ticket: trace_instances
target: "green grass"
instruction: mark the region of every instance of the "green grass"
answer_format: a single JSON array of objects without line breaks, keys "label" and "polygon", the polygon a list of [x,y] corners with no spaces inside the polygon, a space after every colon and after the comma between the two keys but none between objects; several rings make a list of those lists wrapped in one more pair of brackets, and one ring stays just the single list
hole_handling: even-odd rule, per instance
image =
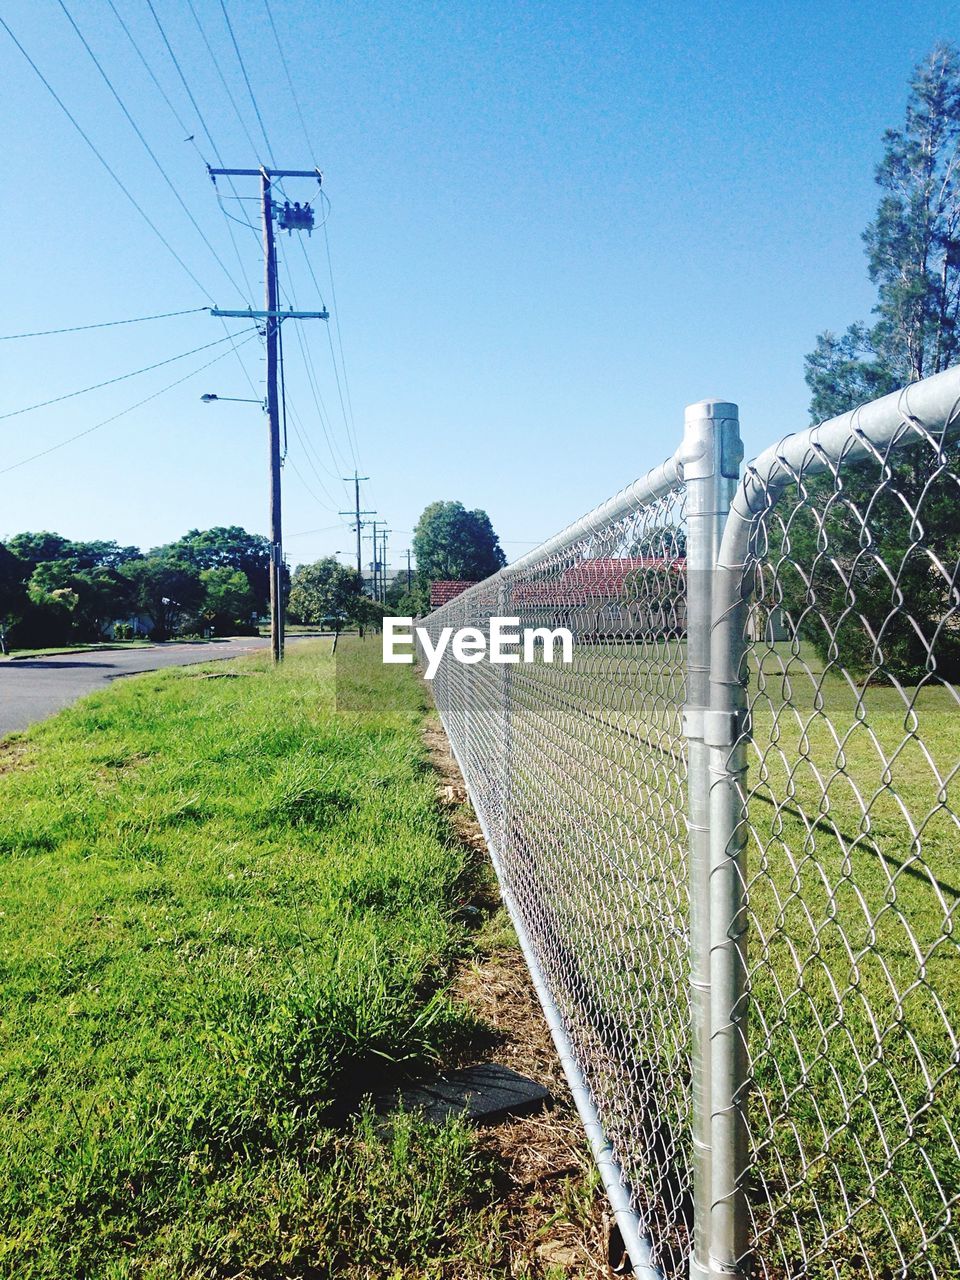
[{"label": "green grass", "polygon": [[129,1280],[493,1274],[481,1221],[491,1172],[461,1126],[431,1129],[405,1116],[386,1129],[359,1108],[360,1097],[439,1057],[469,1029],[469,1016],[444,993],[449,973],[466,942],[455,911],[470,886],[466,856],[439,814],[421,739],[423,696],[407,668],[375,666],[378,687],[368,710],[336,714],[329,645],[303,643],[273,672],[265,655],[127,680],[9,741],[0,753],[0,990],[4,1008],[0,1047],[0,1275],[18,1280]]},{"label": "green grass", "polygon": [[750,755],[751,817],[747,863],[750,908],[751,1048],[756,1085],[750,1114],[755,1163],[752,1189],[762,1230],[760,1247],[767,1263],[788,1273],[812,1277],[858,1277],[870,1266],[875,1274],[957,1274],[960,1258],[946,1208],[960,1197],[960,1096],[955,1045],[960,1026],[960,954],[953,930],[960,890],[957,855],[960,839],[956,690],[945,686],[900,691],[890,685],[858,689],[821,667],[806,650],[766,649],[752,679],[754,742]]}]

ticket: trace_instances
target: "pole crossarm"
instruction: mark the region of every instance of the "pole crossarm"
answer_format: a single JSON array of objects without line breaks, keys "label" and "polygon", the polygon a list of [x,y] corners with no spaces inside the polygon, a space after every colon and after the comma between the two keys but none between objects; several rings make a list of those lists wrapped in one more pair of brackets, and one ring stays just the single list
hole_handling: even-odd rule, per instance
[{"label": "pole crossarm", "polygon": [[322,175],[320,169],[304,170],[293,170],[260,168],[256,169],[248,168],[216,168],[208,166],[208,172],[211,177],[223,176],[258,177],[265,175],[268,179],[279,178],[311,178],[321,181]]},{"label": "pole crossarm", "polygon": [[233,310],[214,308],[208,309],[213,317],[260,319],[276,319],[281,321],[288,318],[299,319],[312,319],[329,320],[329,311],[325,309],[321,311],[296,311],[291,308],[286,310],[256,311],[251,309]]}]

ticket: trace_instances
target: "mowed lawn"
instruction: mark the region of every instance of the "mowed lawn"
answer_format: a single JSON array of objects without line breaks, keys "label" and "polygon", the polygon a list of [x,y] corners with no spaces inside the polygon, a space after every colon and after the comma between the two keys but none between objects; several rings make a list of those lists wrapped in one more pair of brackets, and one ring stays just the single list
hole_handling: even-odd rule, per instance
[{"label": "mowed lawn", "polygon": [[402,1115],[387,1126],[361,1107],[362,1096],[441,1056],[470,1020],[444,993],[452,965],[466,944],[456,910],[469,894],[471,873],[439,810],[420,734],[425,699],[409,668],[353,663],[348,710],[336,711],[329,639],[292,648],[282,669],[273,672],[265,655],[125,680],[0,747],[0,1151],[0,1275],[22,1280],[461,1275],[483,1246],[474,1227],[488,1177],[466,1131],[455,1123],[435,1130]]}]

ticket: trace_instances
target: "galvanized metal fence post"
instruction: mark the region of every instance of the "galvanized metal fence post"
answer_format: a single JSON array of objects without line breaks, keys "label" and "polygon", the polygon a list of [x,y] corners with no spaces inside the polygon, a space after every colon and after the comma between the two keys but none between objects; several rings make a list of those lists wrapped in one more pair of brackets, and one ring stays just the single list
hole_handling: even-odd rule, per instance
[{"label": "galvanized metal fence post", "polygon": [[[506,850],[509,830],[512,785],[513,753],[512,715],[512,665],[504,664],[500,666],[500,688],[501,738],[502,750],[496,812],[499,824],[498,837],[498,851]],[[498,614],[502,619],[511,615],[512,590],[510,576],[501,570],[497,592],[497,604]]]},{"label": "galvanized metal fence post", "polygon": [[742,460],[737,405],[711,399],[687,407],[680,455],[686,494],[686,700],[684,708],[684,731],[687,742],[687,803],[689,838],[691,1030],[694,1235],[690,1266],[691,1280],[709,1280],[712,1141],[711,1068],[709,753],[704,737],[704,723],[710,695],[710,644],[713,574],[723,530]]}]

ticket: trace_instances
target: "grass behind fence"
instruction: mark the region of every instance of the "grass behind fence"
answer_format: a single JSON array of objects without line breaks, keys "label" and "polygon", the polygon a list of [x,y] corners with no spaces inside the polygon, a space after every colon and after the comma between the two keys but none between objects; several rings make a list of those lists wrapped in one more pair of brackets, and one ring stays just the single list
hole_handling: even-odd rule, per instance
[{"label": "grass behind fence", "polygon": [[329,641],[293,647],[279,672],[261,654],[235,663],[147,675],[97,694],[0,749],[0,993],[4,1010],[0,1044],[0,1275],[21,1280],[334,1276],[359,1274],[441,1274],[445,1261],[478,1247],[469,1226],[487,1175],[464,1131],[455,1125],[435,1131],[404,1119],[389,1133],[349,1114],[360,1094],[383,1083],[399,1067],[432,1061],[463,1030],[464,1016],[444,992],[449,967],[463,941],[453,913],[465,882],[464,854],[443,825],[421,743],[422,694],[406,669],[377,666],[379,690],[366,711],[335,715]]},{"label": "grass behind fence", "polygon": [[[826,672],[808,645],[755,645],[748,654],[753,740],[749,756],[750,824],[747,866],[750,913],[751,1052],[755,1079],[749,1101],[753,1155],[749,1190],[758,1242],[758,1273],[793,1280],[960,1274],[960,1242],[952,1222],[960,1196],[960,1084],[956,1070],[960,1024],[960,955],[954,933],[960,887],[959,701],[953,688],[855,687],[837,672]],[[562,962],[563,981],[590,979],[588,1021],[601,1028],[614,1020],[621,1038],[635,1040],[634,1062],[656,1060],[658,1103],[672,1126],[670,1149],[682,1175],[689,1138],[689,1078],[681,1067],[688,1026],[683,939],[676,948],[669,927],[686,915],[686,836],[683,828],[685,751],[679,737],[684,645],[608,644],[577,649],[572,669],[535,665],[515,678],[512,741],[523,757],[513,776],[525,837],[553,878],[549,910],[577,964]],[[649,1139],[632,1134],[621,1152],[644,1193],[664,1178],[663,1168],[644,1158]],[[607,1080],[609,1129],[629,1120],[630,1105]],[[635,925],[625,942],[613,945],[618,920]]]},{"label": "grass behind fence", "polygon": [[751,1049],[756,1082],[750,1107],[755,1164],[751,1180],[761,1259],[771,1275],[831,1277],[958,1274],[960,1246],[951,1221],[960,1193],[960,1090],[956,1070],[960,1009],[960,954],[953,932],[960,887],[956,852],[960,843],[956,693],[946,686],[901,691],[889,685],[860,689],[780,645],[781,653],[759,650],[764,672],[755,669],[748,876],[750,909]]}]

